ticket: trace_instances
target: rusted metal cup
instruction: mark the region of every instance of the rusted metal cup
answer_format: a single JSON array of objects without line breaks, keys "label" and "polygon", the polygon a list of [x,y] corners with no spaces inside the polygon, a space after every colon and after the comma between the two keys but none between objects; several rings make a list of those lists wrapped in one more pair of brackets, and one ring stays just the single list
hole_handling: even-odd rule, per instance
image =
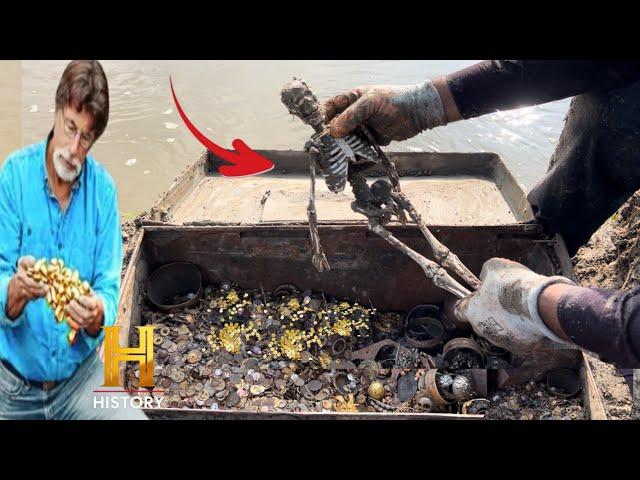
[{"label": "rusted metal cup", "polygon": [[445,331],[443,324],[439,319],[440,312],[439,308],[433,305],[416,305],[407,315],[405,321],[405,328],[404,332],[407,343],[415,348],[426,349],[434,348],[443,343]]},{"label": "rusted metal cup", "polygon": [[579,392],[581,385],[579,376],[572,370],[564,368],[557,369],[551,370],[547,373],[546,388],[549,394],[565,398],[571,397],[575,395]]},{"label": "rusted metal cup", "polygon": [[[151,303],[161,311],[167,311],[178,310],[196,305],[203,292],[201,274],[198,266],[194,264],[186,262],[174,262],[160,267],[151,274],[147,286],[147,297]],[[183,301],[174,302],[176,298]]]},{"label": "rusted metal cup", "polygon": [[426,373],[419,381],[419,389],[426,392],[427,395],[431,400],[436,407],[443,407],[451,403],[444,398],[439,391],[436,380],[437,369],[429,369]]},{"label": "rusted metal cup", "polygon": [[449,366],[451,364],[455,354],[459,351],[466,351],[473,357],[473,361],[478,364],[473,366],[463,368],[484,368],[485,364],[485,358],[484,353],[480,346],[472,339],[464,337],[459,337],[451,340],[444,345],[443,350],[443,359],[445,366]]},{"label": "rusted metal cup", "polygon": [[462,406],[462,414],[473,414],[484,415],[490,407],[490,400],[483,398],[477,398],[465,402]]}]

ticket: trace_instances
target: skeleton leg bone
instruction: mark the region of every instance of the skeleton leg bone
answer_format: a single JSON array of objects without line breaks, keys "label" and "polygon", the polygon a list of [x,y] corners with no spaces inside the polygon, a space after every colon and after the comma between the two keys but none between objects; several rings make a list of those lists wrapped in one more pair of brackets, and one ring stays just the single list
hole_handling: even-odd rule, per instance
[{"label": "skeleton leg bone", "polygon": [[[463,298],[471,293],[446,272],[439,264],[430,260],[411,249],[395,237],[381,225],[388,219],[374,213],[382,212],[380,208],[373,204],[373,196],[370,188],[361,172],[357,171],[349,171],[349,179],[356,201],[352,205],[353,209],[367,216],[369,224],[369,229],[386,240],[419,264],[429,279],[433,281],[435,285],[448,291],[459,298]],[[392,196],[388,202],[395,202]],[[368,211],[372,211],[371,215]]]},{"label": "skeleton leg bone", "polygon": [[420,265],[426,275],[435,285],[448,291],[459,298],[463,298],[472,293],[460,284],[452,277],[438,264],[430,260],[418,253],[408,247],[394,236],[374,219],[369,219],[369,229],[393,245]]},{"label": "skeleton leg bone", "polygon": [[461,261],[458,256],[453,253],[436,238],[428,228],[417,211],[406,196],[402,193],[392,192],[391,197],[402,209],[406,210],[419,227],[432,249],[435,258],[437,262],[455,273],[467,282],[474,290],[479,288],[480,284],[479,280]]},{"label": "skeleton leg bone", "polygon": [[315,204],[315,189],[316,167],[316,162],[314,158],[311,158],[310,165],[311,182],[309,202],[307,210],[313,256],[312,257],[312,263],[320,273],[325,269],[329,270],[330,267],[320,243],[319,234],[317,227],[317,216]]}]

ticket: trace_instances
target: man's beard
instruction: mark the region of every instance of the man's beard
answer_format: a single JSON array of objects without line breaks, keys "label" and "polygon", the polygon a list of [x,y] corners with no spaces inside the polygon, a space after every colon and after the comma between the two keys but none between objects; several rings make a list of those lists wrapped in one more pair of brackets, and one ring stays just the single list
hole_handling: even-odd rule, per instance
[{"label": "man's beard", "polygon": [[[55,170],[59,178],[65,182],[72,183],[79,175],[82,169],[82,165],[78,158],[72,156],[67,148],[55,148],[53,154],[53,161]],[[70,170],[66,162],[67,161],[72,164],[74,168]]]}]

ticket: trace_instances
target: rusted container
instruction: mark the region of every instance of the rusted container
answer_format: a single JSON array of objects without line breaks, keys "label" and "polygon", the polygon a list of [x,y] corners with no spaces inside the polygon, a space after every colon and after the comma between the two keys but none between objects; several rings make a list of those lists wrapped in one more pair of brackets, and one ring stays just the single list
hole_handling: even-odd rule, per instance
[{"label": "rusted container", "polygon": [[[320,179],[316,185],[319,233],[331,270],[318,273],[311,263],[309,232],[306,217],[309,183],[307,154],[300,151],[259,151],[276,164],[275,169],[264,175],[236,179],[222,177],[215,171],[219,161],[206,151],[183,172],[152,208],[152,220],[146,221],[127,268],[121,292],[118,322],[121,327],[121,343],[128,341],[130,328],[140,324],[145,287],[149,274],[159,267],[172,262],[190,262],[199,266],[204,285],[230,280],[244,288],[261,288],[272,290],[285,282],[373,306],[382,311],[407,312],[417,304],[441,304],[445,293],[428,281],[418,265],[368,230],[364,218],[351,211],[349,189],[338,195],[330,193]],[[453,251],[477,276],[484,261],[492,257],[505,257],[522,263],[543,275],[558,274],[573,278],[571,262],[561,237],[547,235],[535,221],[523,190],[497,155],[489,153],[388,153],[401,175],[401,186],[439,240]],[[585,395],[585,406],[591,418],[604,418],[604,408],[588,364],[579,351],[567,351],[534,364],[524,362],[518,370],[489,372],[488,383],[499,386],[540,377],[551,368],[571,368],[580,372]],[[210,411],[191,409],[159,409],[146,411],[153,418],[352,418],[475,419],[483,416],[433,413],[254,413],[222,410]],[[411,248],[431,258],[427,243],[415,224],[392,224],[388,228]],[[383,175],[384,171],[373,169],[370,176]]]}]

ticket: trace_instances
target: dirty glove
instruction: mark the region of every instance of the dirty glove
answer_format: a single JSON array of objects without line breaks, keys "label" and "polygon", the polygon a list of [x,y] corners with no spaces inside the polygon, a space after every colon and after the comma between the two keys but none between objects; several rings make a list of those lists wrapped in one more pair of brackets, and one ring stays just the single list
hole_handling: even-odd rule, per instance
[{"label": "dirty glove", "polygon": [[538,311],[538,299],[542,291],[551,284],[561,283],[576,285],[565,277],[557,276],[547,277],[538,274],[521,264],[501,258],[493,258],[484,263],[480,277],[481,285],[478,291],[459,301],[454,308],[454,315],[456,319],[469,322],[477,334],[489,340],[494,344],[515,354],[524,356],[539,351],[567,348],[575,348],[575,346],[563,340],[547,327]]},{"label": "dirty glove", "polygon": [[387,145],[393,140],[404,140],[412,137],[425,130],[446,124],[446,117],[441,97],[431,81],[428,80],[421,84],[402,86],[379,85],[375,86],[362,86],[334,97],[324,103],[325,121],[329,122],[331,135],[338,138],[343,137],[364,123],[370,128],[377,143],[381,145]]}]

